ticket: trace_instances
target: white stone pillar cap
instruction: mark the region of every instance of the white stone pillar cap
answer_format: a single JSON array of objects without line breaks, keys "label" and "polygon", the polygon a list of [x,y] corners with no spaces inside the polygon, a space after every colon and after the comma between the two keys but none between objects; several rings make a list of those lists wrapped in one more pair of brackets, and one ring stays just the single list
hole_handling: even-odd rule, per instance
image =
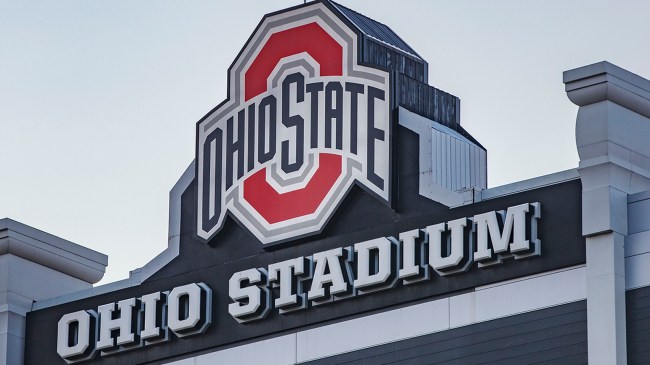
[{"label": "white stone pillar cap", "polygon": [[611,101],[637,113],[650,118],[650,81],[642,77],[608,62],[603,61],[597,63],[566,71],[563,74],[563,80],[568,97],[573,103],[579,106],[584,106],[607,100]]}]

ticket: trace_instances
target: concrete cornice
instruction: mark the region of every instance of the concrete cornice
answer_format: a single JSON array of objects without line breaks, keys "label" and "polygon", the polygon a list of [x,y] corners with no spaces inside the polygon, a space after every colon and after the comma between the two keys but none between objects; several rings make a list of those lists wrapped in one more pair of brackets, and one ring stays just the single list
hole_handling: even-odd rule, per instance
[{"label": "concrete cornice", "polygon": [[644,78],[603,60],[601,62],[570,70],[564,72],[563,79],[568,97],[573,103],[579,106],[584,106],[608,100],[646,117],[650,117],[650,81]]},{"label": "concrete cornice", "polygon": [[96,283],[103,277],[108,263],[108,257],[100,253],[10,219],[0,219],[0,255],[11,254],[61,272],[89,283]]}]

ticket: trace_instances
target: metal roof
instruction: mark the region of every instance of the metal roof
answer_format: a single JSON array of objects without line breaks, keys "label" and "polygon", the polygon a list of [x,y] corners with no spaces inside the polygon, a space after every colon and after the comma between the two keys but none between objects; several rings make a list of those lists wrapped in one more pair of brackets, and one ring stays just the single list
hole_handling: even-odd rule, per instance
[{"label": "metal roof", "polygon": [[333,1],[329,2],[346,17],[366,35],[389,45],[397,49],[410,54],[418,58],[422,58],[416,52],[393,31],[387,26],[359,13]]}]

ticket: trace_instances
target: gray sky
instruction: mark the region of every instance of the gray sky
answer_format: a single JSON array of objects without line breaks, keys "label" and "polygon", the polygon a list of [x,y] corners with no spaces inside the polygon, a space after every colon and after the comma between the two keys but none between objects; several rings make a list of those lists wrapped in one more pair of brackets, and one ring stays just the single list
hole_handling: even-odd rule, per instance
[{"label": "gray sky", "polygon": [[[142,266],[167,246],[168,192],[194,157],[195,123],[226,97],[226,70],[264,14],[303,2],[299,1],[261,0],[233,1],[123,0],[0,0],[0,217],[8,217],[109,255],[109,267],[102,283],[127,278],[128,271]],[[604,59],[650,79],[650,1],[554,0],[435,1],[339,0],[343,4],[389,26],[429,62],[429,84],[462,98],[461,124],[488,149],[488,183],[490,187],[576,167],[578,162],[574,139],[576,107],[565,96],[561,72]]]}]

